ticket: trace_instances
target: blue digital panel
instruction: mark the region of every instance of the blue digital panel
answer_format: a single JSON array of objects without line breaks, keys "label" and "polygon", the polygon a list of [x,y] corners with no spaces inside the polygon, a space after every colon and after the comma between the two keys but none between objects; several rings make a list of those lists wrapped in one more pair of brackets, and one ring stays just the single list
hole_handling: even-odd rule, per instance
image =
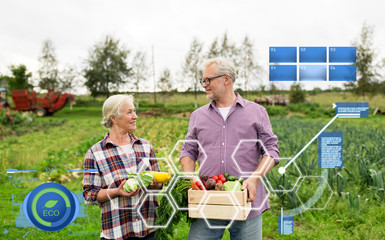
[{"label": "blue digital panel", "polygon": [[318,140],[318,146],[319,164],[319,168],[342,168],[343,164],[343,155],[342,151],[343,147],[343,136],[342,132],[324,132],[319,135]]},{"label": "blue digital panel", "polygon": [[306,63],[317,63],[319,62],[326,63],[327,59],[327,51],[326,47],[299,47],[299,62]]},{"label": "blue digital panel", "polygon": [[326,81],[327,79],[327,70],[326,65],[300,65],[299,68],[299,80],[302,81]]},{"label": "blue digital panel", "polygon": [[356,47],[329,47],[329,62],[342,63],[356,63]]},{"label": "blue digital panel", "polygon": [[356,65],[330,65],[329,68],[329,81],[356,81]]},{"label": "blue digital panel", "polygon": [[336,114],[339,114],[339,118],[351,118],[368,117],[369,115],[369,103],[367,102],[338,102],[332,107],[336,108]]},{"label": "blue digital panel", "polygon": [[269,80],[272,81],[296,81],[297,77],[297,66],[295,65],[270,65],[269,70]]},{"label": "blue digital panel", "polygon": [[270,47],[269,50],[269,62],[272,63],[296,63],[297,61],[297,47]]},{"label": "blue digital panel", "polygon": [[279,216],[278,219],[278,233],[281,234],[293,234],[293,227],[294,223],[293,216]]}]

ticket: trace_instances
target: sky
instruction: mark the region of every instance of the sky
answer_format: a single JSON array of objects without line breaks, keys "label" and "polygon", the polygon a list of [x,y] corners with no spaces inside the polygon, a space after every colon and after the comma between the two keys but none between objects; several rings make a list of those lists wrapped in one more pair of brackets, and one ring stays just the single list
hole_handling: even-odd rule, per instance
[{"label": "sky", "polygon": [[[385,58],[385,16],[382,12],[385,7],[385,1],[329,0],[322,1],[302,0],[283,1],[215,0],[103,0],[0,0],[0,73],[9,74],[8,66],[12,64],[25,64],[29,70],[35,73],[39,66],[38,62],[43,40],[50,39],[54,44],[58,62],[62,65],[76,65],[79,69],[83,68],[89,51],[95,43],[101,41],[105,35],[109,34],[119,39],[132,51],[146,51],[150,59],[153,46],[156,79],[164,67],[168,67],[176,78],[183,78],[179,71],[193,37],[197,37],[205,43],[205,51],[216,37],[220,37],[226,32],[232,42],[239,43],[247,34],[254,43],[260,65],[265,69],[264,84],[268,84],[268,54],[269,46],[351,46],[353,40],[358,37],[364,22],[374,27],[374,45],[380,58]],[[326,87],[341,86],[341,83],[322,82],[304,83],[310,87]],[[278,87],[285,88],[287,84],[279,82]],[[255,82],[251,85],[256,86],[261,83]]]}]

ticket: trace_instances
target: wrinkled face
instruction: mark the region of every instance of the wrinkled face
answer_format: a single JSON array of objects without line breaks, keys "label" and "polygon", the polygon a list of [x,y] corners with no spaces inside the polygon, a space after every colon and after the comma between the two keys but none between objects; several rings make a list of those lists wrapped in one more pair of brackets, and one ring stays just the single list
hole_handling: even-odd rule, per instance
[{"label": "wrinkled face", "polygon": [[127,102],[123,104],[123,105],[120,112],[120,116],[116,117],[113,126],[115,125],[120,129],[126,131],[132,132],[136,130],[136,121],[138,118],[136,114],[136,110],[133,104]]},{"label": "wrinkled face", "polygon": [[[207,98],[214,101],[220,99],[225,93],[225,88],[224,81],[226,76],[222,76],[224,77],[219,77],[211,80],[209,84],[208,85],[204,83],[203,83],[202,87],[205,88]],[[206,80],[204,79],[215,77],[222,74],[216,72],[216,64],[214,63],[206,67],[206,68],[203,74],[203,79]]]}]

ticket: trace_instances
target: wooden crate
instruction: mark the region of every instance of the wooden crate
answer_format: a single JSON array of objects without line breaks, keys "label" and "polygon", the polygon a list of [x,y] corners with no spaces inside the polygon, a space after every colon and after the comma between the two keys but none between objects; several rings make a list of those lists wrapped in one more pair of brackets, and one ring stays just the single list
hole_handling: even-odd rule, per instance
[{"label": "wooden crate", "polygon": [[[249,213],[251,209],[251,202],[247,202],[247,190],[243,191],[230,192],[228,191],[212,191],[194,190],[190,189],[188,192],[188,199],[189,217],[194,218],[219,219],[217,220],[246,220]],[[205,192],[208,194],[205,197]],[[202,201],[203,199],[205,203]]]}]

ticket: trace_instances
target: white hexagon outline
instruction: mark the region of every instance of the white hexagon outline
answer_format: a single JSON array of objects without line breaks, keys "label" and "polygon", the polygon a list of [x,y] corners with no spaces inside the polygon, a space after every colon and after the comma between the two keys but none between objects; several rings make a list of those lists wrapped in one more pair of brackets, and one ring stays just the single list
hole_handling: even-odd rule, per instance
[{"label": "white hexagon outline", "polygon": [[[158,193],[162,191],[167,192],[167,190],[170,186],[171,185],[167,185],[165,189],[148,189],[143,182],[140,176],[142,171],[144,171],[141,169],[145,167],[145,165],[143,164],[137,173],[138,180],[141,184],[142,185],[146,192],[153,193]],[[175,172],[172,165],[170,165],[170,163],[167,158],[144,158],[147,159],[150,161],[152,159],[160,160],[159,159],[163,160],[167,163],[171,170],[172,171],[171,178],[169,181],[170,183],[175,177]]]},{"label": "white hexagon outline", "polygon": [[297,170],[300,174],[292,188],[288,190],[278,190],[274,189],[272,185],[268,179],[269,178],[265,177],[266,179],[267,184],[268,184],[271,191],[274,192],[281,192],[286,193],[294,191],[294,190],[297,185],[299,181],[302,177],[302,173],[299,168],[297,164],[296,164],[295,161],[292,162],[297,169]]},{"label": "white hexagon outline", "polygon": [[[262,177],[260,176],[252,176],[254,177],[260,178],[260,182],[261,181],[263,185],[265,190],[267,190],[266,196],[264,200],[262,202],[260,206],[260,207],[255,208],[251,207],[250,208],[246,207],[242,207],[238,201],[237,200],[232,190],[231,192],[235,200],[239,205],[239,208],[242,210],[248,209],[255,210],[260,210],[265,203],[267,200],[268,202],[268,197],[269,197],[271,192],[265,183]],[[243,175],[240,177],[246,180],[246,179],[244,178],[252,175]]]},{"label": "white hexagon outline", "polygon": [[[179,206],[173,197],[172,192],[172,190],[175,186],[178,181],[178,179],[182,177],[191,178],[198,178],[202,185],[203,187],[203,184],[198,175],[197,174],[191,175],[193,174],[185,174],[179,175],[178,173],[176,177],[175,177],[173,182],[171,183],[168,191],[167,194],[170,194],[170,197],[175,206],[176,206],[177,210],[182,211],[194,210],[198,210],[198,207],[196,208],[192,208],[186,207],[188,208],[181,207]],[[202,190],[200,191],[204,191],[204,196],[203,194],[202,201],[197,205],[201,205],[204,199],[207,194],[207,190]]]},{"label": "white hexagon outline", "polygon": [[[119,175],[115,175],[113,181],[110,185],[108,185],[107,191],[107,195],[111,203],[111,210],[121,209],[130,210],[137,209],[137,207],[142,199],[142,198],[146,196],[146,192],[141,188],[139,190],[143,192],[143,194],[140,198],[139,196],[138,202],[133,206],[135,207],[129,208],[124,208],[116,207],[113,202],[109,194],[109,190],[111,185],[115,183],[115,178]],[[138,181],[139,185],[143,184],[137,179],[137,176],[132,176]],[[139,191],[138,195],[140,193]]]},{"label": "white hexagon outline", "polygon": [[[269,153],[265,147],[263,143],[260,139],[241,139],[238,144],[234,150],[234,151],[231,156],[231,157],[239,171],[240,171],[241,175],[243,174],[248,175],[246,174],[251,174],[255,173],[255,171],[249,172],[243,172],[240,168],[234,156],[238,150],[238,149],[243,142],[253,142],[257,143],[259,142],[263,148],[268,157],[271,157]],[[257,174],[261,174],[261,172],[256,172]],[[267,163],[266,161],[265,166]],[[264,172],[263,174],[265,174]]]},{"label": "white hexagon outline", "polygon": [[[148,193],[143,200],[137,209],[137,211],[142,220],[147,228],[167,228],[175,214],[176,214],[176,210],[172,203],[171,202],[169,196],[166,194],[168,193]],[[166,197],[170,204],[173,210],[173,212],[170,217],[165,226],[157,225],[148,225],[147,222],[142,215],[139,210],[142,206],[144,203],[146,198],[150,196],[158,196],[156,195],[161,195],[165,197]]]},{"label": "white hexagon outline", "polygon": [[199,148],[201,149],[204,156],[204,158],[201,165],[199,165],[199,168],[201,168],[204,164],[207,158],[207,155],[204,150],[202,146],[198,140],[178,140],[174,146],[168,157],[169,157],[170,161],[174,167],[177,173],[182,174],[195,174],[199,173],[198,171],[190,172],[179,172],[177,167],[176,167],[172,158],[173,157],[171,157],[176,148],[180,141],[181,142],[195,142],[197,143]]},{"label": "white hexagon outline", "polygon": [[[216,196],[220,196],[222,195],[229,198],[236,210],[236,212],[233,218],[228,225],[224,226],[211,226],[208,220],[204,214],[203,212],[203,208],[210,206],[205,204],[210,198],[211,196],[206,193],[203,197],[202,200],[203,204],[199,204],[198,207],[198,209],[207,225],[210,229],[223,229],[230,228],[233,223],[235,220],[236,215],[239,213],[239,208],[241,207],[237,206],[237,205],[234,200],[233,195],[232,193],[228,194],[223,193],[221,194],[216,194]],[[221,220],[219,219],[212,219],[215,220]],[[226,221],[230,221],[228,220],[223,220]],[[204,201],[205,200],[207,201]]]},{"label": "white hexagon outline", "polygon": [[323,178],[329,188],[329,189],[331,193],[328,199],[323,208],[310,208],[306,207],[304,203],[302,201],[297,193],[300,187],[303,182],[303,181],[299,184],[298,188],[295,192],[297,197],[301,203],[304,209],[307,210],[324,210],[328,204],[331,199],[333,195],[333,191],[329,184],[327,180],[324,176],[304,176],[303,179],[308,177],[317,178]]}]

